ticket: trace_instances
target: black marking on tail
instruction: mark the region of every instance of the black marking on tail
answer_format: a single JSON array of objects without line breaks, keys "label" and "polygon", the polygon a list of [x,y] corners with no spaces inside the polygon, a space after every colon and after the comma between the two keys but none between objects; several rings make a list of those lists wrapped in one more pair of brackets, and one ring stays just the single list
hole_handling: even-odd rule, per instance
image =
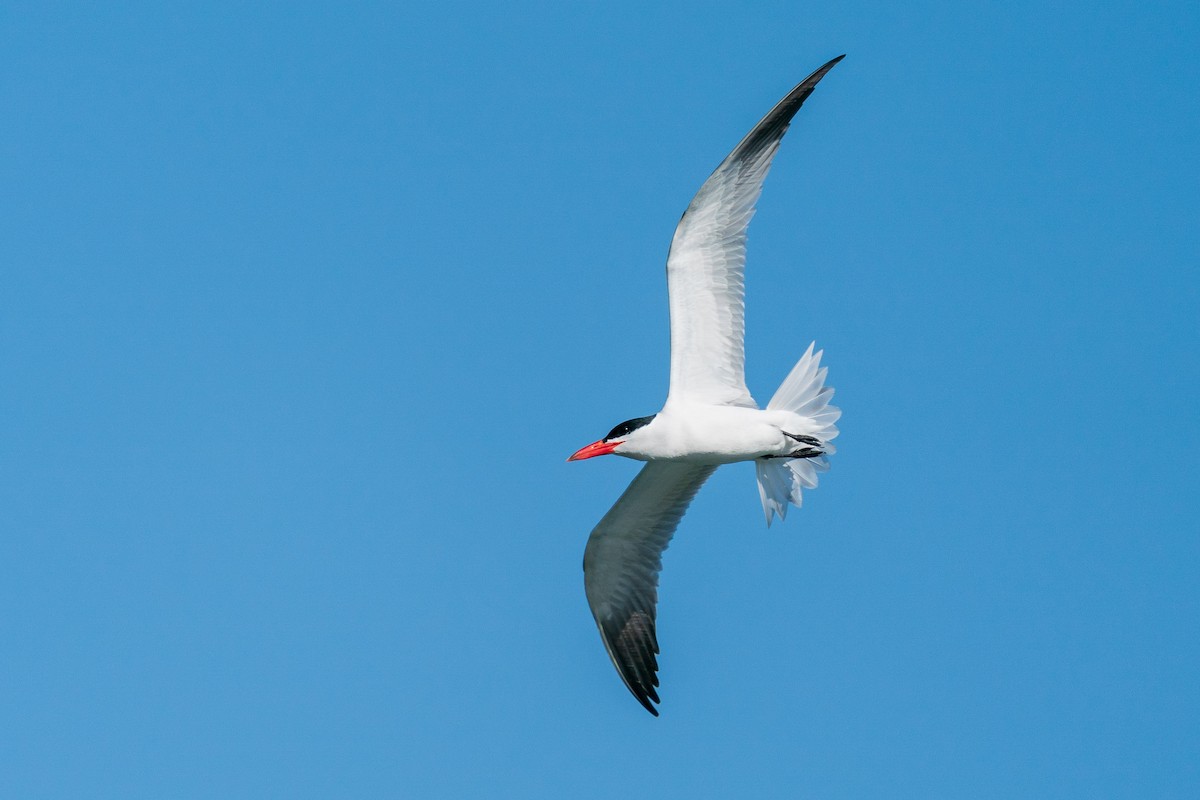
[{"label": "black marking on tail", "polygon": [[824,446],[824,442],[814,437],[805,435],[792,434],[785,431],[784,434],[795,441],[818,448],[822,448]]},{"label": "black marking on tail", "polygon": [[826,454],[824,449],[825,443],[814,437],[806,435],[793,434],[785,431],[783,433],[791,439],[806,446],[798,449],[784,456],[768,456],[768,458],[804,458],[804,459],[821,457]]}]

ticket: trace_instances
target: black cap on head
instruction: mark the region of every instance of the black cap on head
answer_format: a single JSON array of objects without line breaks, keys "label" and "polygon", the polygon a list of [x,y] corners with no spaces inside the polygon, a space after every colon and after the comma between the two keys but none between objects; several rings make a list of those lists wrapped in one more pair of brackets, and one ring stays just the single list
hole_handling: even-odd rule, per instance
[{"label": "black cap on head", "polygon": [[610,431],[608,435],[604,437],[603,441],[607,442],[613,439],[620,438],[628,435],[633,431],[650,423],[657,415],[651,415],[646,417],[632,419],[624,422],[618,425]]}]

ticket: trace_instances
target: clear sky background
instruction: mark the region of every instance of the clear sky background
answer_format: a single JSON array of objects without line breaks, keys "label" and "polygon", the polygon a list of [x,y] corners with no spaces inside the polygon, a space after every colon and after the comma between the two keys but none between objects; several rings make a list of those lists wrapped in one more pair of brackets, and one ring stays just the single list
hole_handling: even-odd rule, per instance
[{"label": "clear sky background", "polygon": [[[311,798],[321,797],[1192,798],[1200,796],[1200,102],[1200,6],[1193,2],[469,3],[6,5],[0,18],[0,796],[8,798]],[[563,460],[621,420],[657,411],[666,393],[668,349],[664,259],[674,224],[701,181],[764,112],[813,68],[845,51],[786,137],[750,232],[747,382],[763,403],[812,339],[824,348],[843,417],[833,469],[785,524],[765,529],[750,465],[724,467],[699,496],[666,555],[660,606],[662,718],[642,711],[609,665],[584,600],[580,563],[586,535],[638,469],[623,459]]]}]

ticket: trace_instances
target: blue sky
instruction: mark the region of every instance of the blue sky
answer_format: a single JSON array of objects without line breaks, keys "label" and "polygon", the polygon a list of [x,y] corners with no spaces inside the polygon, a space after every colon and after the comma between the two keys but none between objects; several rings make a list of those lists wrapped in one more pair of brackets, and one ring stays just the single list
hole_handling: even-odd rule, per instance
[{"label": "blue sky", "polygon": [[[25,798],[386,797],[1063,797],[1180,798],[1200,795],[1199,265],[1200,12],[1194,3],[590,4],[310,4],[8,5],[1,19],[0,264],[0,796]],[[750,466],[724,467],[701,493],[665,557],[660,610],[663,716],[653,720],[627,693],[606,658],[584,601],[580,563],[586,535],[637,470],[620,458],[565,464],[564,457],[625,419],[657,411],[666,391],[668,344],[663,262],[675,221],[708,172],[794,82],[842,51],[848,54],[801,111],[778,156],[749,236],[747,383],[763,402],[813,339],[823,348],[844,417],[833,469],[788,522],[765,530]]]}]

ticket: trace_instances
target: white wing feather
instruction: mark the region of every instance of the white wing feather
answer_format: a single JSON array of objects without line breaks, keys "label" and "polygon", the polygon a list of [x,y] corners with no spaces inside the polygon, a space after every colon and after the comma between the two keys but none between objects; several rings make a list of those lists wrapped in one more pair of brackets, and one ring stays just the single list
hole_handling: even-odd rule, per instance
[{"label": "white wing feather", "polygon": [[675,231],[667,263],[671,338],[671,369],[668,405],[673,401],[757,407],[744,381],[744,272],[747,230],[771,162],[793,117],[821,79],[842,57],[838,57],[825,64],[793,89],[751,131],[711,175],[693,199]]}]

